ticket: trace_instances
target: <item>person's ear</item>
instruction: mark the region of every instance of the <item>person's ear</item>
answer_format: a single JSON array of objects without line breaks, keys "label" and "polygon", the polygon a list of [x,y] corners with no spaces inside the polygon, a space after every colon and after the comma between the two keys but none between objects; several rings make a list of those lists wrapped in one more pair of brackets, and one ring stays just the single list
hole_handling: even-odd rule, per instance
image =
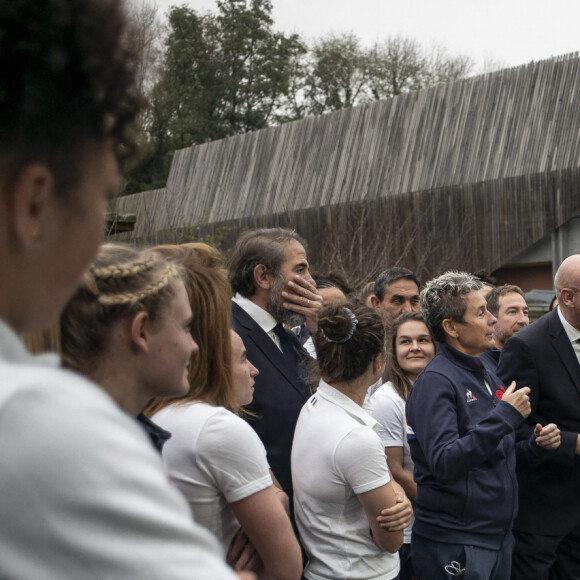
[{"label": "person's ear", "polygon": [[563,288],[560,292],[558,298],[559,304],[570,307],[574,307],[574,291],[568,288]]},{"label": "person's ear", "polygon": [[273,277],[269,274],[266,267],[262,264],[259,264],[254,267],[253,275],[254,273],[254,280],[256,287],[265,290],[270,290],[273,281]]},{"label": "person's ear", "polygon": [[379,299],[373,294],[370,297],[370,299],[372,307],[377,308],[379,307],[380,303]]},{"label": "person's ear", "polygon": [[151,328],[150,330],[151,322],[148,313],[144,311],[136,313],[130,321],[130,330],[129,328],[131,343],[134,348],[142,352],[148,352],[150,347],[149,343],[151,335]]},{"label": "person's ear", "polygon": [[380,370],[382,375],[386,361],[386,353],[384,352],[380,352],[373,360],[373,366],[372,371],[373,369],[373,374],[379,371]]},{"label": "person's ear", "polygon": [[456,323],[451,318],[447,318],[442,321],[442,327],[445,333],[450,337],[454,339],[458,339],[458,333],[456,327]]},{"label": "person's ear", "polygon": [[52,173],[46,165],[39,163],[35,163],[25,167],[11,183],[7,192],[7,205],[9,209],[12,225],[18,241],[25,247],[30,247],[37,243],[42,237],[44,230],[48,224],[47,220],[52,219],[50,212],[54,194],[54,178]]}]

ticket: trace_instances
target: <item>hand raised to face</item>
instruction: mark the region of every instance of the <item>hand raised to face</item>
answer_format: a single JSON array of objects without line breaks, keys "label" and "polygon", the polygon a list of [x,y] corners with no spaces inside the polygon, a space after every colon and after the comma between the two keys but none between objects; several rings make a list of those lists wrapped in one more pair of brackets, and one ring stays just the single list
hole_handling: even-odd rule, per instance
[{"label": "hand raised to face", "polygon": [[294,275],[291,280],[287,281],[285,289],[282,293],[284,300],[283,306],[287,309],[302,315],[305,317],[305,324],[311,334],[315,333],[317,329],[317,314],[322,306],[323,302],[322,296],[318,293],[315,285],[309,280],[299,275]]}]

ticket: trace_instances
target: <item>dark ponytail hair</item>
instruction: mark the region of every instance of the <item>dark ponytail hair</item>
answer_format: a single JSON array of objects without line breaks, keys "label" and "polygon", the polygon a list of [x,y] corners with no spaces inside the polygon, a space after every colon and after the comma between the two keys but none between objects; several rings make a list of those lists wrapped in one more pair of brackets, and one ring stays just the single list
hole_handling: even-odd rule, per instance
[{"label": "dark ponytail hair", "polygon": [[323,379],[329,382],[351,380],[363,375],[377,355],[385,352],[386,332],[384,320],[374,309],[365,306],[349,304],[331,304],[321,309],[318,316],[318,329],[312,338],[316,349],[318,368]]}]

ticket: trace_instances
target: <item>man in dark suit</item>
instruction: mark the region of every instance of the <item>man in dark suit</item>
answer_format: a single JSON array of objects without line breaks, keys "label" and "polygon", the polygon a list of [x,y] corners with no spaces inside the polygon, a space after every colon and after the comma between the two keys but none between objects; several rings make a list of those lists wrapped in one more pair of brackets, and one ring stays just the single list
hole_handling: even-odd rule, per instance
[{"label": "man in dark suit", "polygon": [[[291,514],[293,510],[292,479],[290,465],[290,457],[295,426],[302,407],[311,394],[311,387],[307,382],[304,365],[309,358],[294,333],[283,326],[296,327],[304,322],[312,335],[317,331],[317,313],[322,305],[322,297],[318,292],[310,274],[304,240],[293,231],[277,228],[250,231],[241,236],[234,246],[230,260],[229,277],[235,295],[232,304],[232,327],[241,336],[247,351],[247,357],[260,372],[255,378],[253,403],[247,408],[254,414],[248,420],[265,445],[271,470],[283,489],[289,495]],[[397,505],[380,511],[380,525],[390,531],[402,530],[409,524],[412,512],[411,504],[401,488],[397,488]]]},{"label": "man in dark suit", "polygon": [[535,423],[556,423],[561,432],[561,443],[558,449],[549,452],[544,462],[537,467],[522,465],[518,472],[519,490],[519,513],[514,525],[516,544],[513,560],[512,578],[517,580],[580,579],[580,345],[577,341],[580,337],[580,255],[573,255],[564,260],[555,276],[555,286],[560,306],[510,338],[503,347],[497,373],[505,382],[516,380],[518,386],[530,386],[531,415],[528,420],[530,430]]},{"label": "man in dark suit", "polygon": [[298,326],[305,321],[312,333],[316,328],[316,315],[323,301],[310,274],[304,241],[295,232],[278,228],[251,231],[239,238],[232,252],[229,275],[235,295],[232,306],[232,326],[241,337],[247,350],[247,357],[260,372],[255,381],[253,403],[247,408],[255,415],[248,420],[260,437],[266,448],[271,469],[286,493],[292,498],[292,482],[290,468],[290,455],[295,425],[302,406],[311,394],[311,388],[306,379],[303,364],[308,357],[294,333],[282,325]]}]

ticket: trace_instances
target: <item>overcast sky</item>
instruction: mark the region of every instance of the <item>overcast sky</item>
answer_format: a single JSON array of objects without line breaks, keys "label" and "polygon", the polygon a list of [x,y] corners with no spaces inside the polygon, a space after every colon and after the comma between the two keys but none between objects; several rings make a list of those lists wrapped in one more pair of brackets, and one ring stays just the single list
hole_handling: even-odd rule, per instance
[{"label": "overcast sky", "polygon": [[[438,45],[446,47],[450,53],[468,55],[474,59],[479,69],[486,60],[498,61],[508,67],[580,50],[580,0],[452,0],[273,0],[274,27],[285,32],[297,32],[308,40],[332,32],[353,32],[366,44],[398,34],[416,39],[424,46]],[[216,0],[155,0],[160,12],[165,13],[170,6],[184,4],[198,11],[216,11]]]}]

